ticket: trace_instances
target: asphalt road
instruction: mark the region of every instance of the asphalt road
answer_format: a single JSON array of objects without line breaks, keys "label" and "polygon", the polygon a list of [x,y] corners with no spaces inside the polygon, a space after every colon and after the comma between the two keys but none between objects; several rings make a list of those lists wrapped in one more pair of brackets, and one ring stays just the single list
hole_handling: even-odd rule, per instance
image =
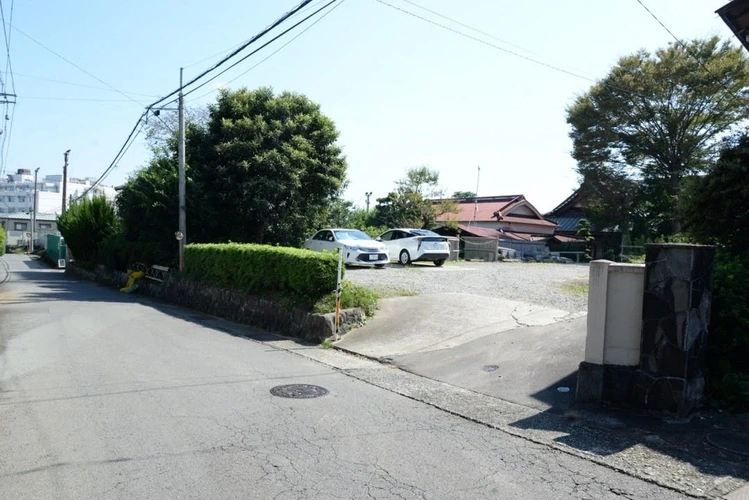
[{"label": "asphalt road", "polygon": [[[207,327],[191,312],[157,305],[88,283],[74,281],[23,256],[7,255],[11,279],[0,287],[0,493],[1,498],[158,498],[347,499],[352,498],[491,499],[675,499],[683,496],[587,461],[463,419],[348,376],[344,370],[336,370],[265,343],[243,339]],[[277,398],[268,392],[274,386],[293,383],[318,384],[331,392],[323,398],[299,400]]]}]

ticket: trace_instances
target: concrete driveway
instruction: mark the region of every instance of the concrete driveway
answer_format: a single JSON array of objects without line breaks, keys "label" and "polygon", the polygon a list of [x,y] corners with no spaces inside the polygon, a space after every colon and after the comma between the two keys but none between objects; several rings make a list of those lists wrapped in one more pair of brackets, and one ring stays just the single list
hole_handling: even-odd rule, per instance
[{"label": "concrete driveway", "polygon": [[563,411],[573,402],[577,368],[584,355],[586,317],[584,313],[575,313],[553,308],[499,298],[457,293],[445,293],[410,297],[401,297],[382,300],[380,311],[365,326],[348,334],[336,343],[336,347],[391,363],[407,371],[512,402],[544,410],[549,409]]}]

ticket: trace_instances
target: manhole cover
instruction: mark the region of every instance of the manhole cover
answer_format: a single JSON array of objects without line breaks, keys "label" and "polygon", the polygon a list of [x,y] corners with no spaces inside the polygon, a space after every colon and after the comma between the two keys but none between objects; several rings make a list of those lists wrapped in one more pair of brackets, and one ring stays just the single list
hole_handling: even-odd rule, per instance
[{"label": "manhole cover", "polygon": [[726,431],[716,431],[708,434],[706,438],[709,443],[723,450],[747,456],[749,456],[749,435],[741,433]]},{"label": "manhole cover", "polygon": [[500,368],[496,365],[487,365],[483,367],[483,371],[488,372],[493,372],[498,370]]},{"label": "manhole cover", "polygon": [[272,395],[285,398],[298,399],[305,399],[321,397],[329,393],[327,389],[319,386],[304,384],[291,384],[273,387],[270,391]]}]

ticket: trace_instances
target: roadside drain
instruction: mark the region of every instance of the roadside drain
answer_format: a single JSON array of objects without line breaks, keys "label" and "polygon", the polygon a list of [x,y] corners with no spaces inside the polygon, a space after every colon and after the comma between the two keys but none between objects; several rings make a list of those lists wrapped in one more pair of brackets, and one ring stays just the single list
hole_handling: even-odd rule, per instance
[{"label": "roadside drain", "polygon": [[320,397],[329,394],[328,390],[319,386],[304,384],[290,384],[273,387],[270,391],[272,395],[279,397],[294,399],[307,399]]}]

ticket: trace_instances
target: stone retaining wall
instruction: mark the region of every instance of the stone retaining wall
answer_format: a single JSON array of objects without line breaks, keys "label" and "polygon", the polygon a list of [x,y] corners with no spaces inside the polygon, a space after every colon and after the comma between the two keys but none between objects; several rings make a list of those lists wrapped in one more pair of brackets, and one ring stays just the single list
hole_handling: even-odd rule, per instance
[{"label": "stone retaining wall", "polygon": [[[296,308],[287,307],[278,302],[258,297],[237,291],[210,286],[196,281],[184,279],[169,275],[164,283],[153,282],[145,279],[140,281],[137,293],[234,321],[274,332],[286,334],[311,341],[320,342],[333,336],[335,332],[334,314],[315,314]],[[109,270],[99,265],[94,273],[72,265],[68,265],[65,272],[76,277],[120,288],[126,283],[128,277],[125,273]],[[366,314],[359,308],[342,310],[341,317],[341,334],[363,323]]]}]

